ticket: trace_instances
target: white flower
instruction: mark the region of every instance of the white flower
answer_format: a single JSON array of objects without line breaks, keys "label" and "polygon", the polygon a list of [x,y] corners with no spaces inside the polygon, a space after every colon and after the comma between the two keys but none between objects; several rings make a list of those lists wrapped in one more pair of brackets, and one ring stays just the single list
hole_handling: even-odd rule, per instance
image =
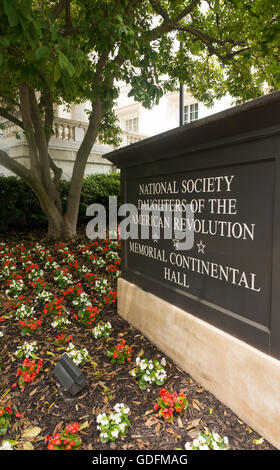
[{"label": "white flower", "polygon": [[121,423],[121,419],[120,415],[115,415],[113,419],[113,420],[115,423],[117,425]]},{"label": "white flower", "polygon": [[200,443],[198,439],[194,439],[193,444],[194,447],[199,447]]},{"label": "white flower", "polygon": [[51,326],[54,328],[61,327],[59,326],[71,324],[71,321],[64,317],[60,317],[58,318],[51,323]]},{"label": "white flower", "polygon": [[121,423],[119,426],[121,432],[124,432],[126,428],[127,424],[125,423]]},{"label": "white flower", "polygon": [[1,445],[0,450],[13,450],[13,448],[11,444],[7,441],[3,441],[2,443],[2,447]]},{"label": "white flower", "polygon": [[119,413],[122,409],[124,406],[124,404],[122,403],[117,403],[116,405],[115,403],[114,410]]},{"label": "white flower", "polygon": [[117,430],[115,430],[111,432],[111,435],[116,438],[118,437],[119,433],[119,431]]},{"label": "white flower", "polygon": [[15,354],[19,357],[18,354],[22,353],[24,357],[32,357],[32,354],[37,352],[37,345],[36,341],[29,343],[25,341],[23,345],[17,347],[17,350]]},{"label": "white flower", "polygon": [[220,438],[219,434],[213,432],[212,435],[214,440],[217,442],[221,439]]},{"label": "white flower", "polygon": [[101,423],[102,420],[105,415],[106,417],[106,414],[104,413],[102,413],[98,415],[96,419],[97,423]]},{"label": "white flower", "polygon": [[200,443],[204,444],[205,442],[206,444],[206,440],[201,434],[198,439],[199,439]]}]

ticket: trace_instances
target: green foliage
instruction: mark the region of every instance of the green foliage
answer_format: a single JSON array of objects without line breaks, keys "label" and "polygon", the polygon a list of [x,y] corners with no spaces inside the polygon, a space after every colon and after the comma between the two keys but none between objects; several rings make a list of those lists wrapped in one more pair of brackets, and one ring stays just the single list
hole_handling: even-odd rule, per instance
[{"label": "green foliage", "polygon": [[84,215],[89,204],[97,203],[102,204],[108,211],[109,205],[109,196],[117,196],[119,199],[120,191],[120,175],[117,173],[112,173],[108,174],[101,174],[93,175],[89,176],[83,180],[81,199],[80,206],[80,215]]},{"label": "green foliage", "polygon": [[7,224],[24,225],[28,222],[31,226],[35,224],[44,222],[46,220],[39,203],[31,188],[23,181],[13,176],[5,177],[0,175],[0,196],[1,200],[0,213],[0,225],[3,229]]},{"label": "green foliage", "polygon": [[[46,218],[41,208],[38,200],[32,190],[28,185],[18,178],[13,176],[5,177],[0,175],[0,195],[1,199],[0,216],[0,230],[4,230],[9,225],[15,225],[20,226],[28,224],[30,227],[46,223]],[[84,219],[88,205],[95,203],[103,204],[108,211],[109,203],[109,196],[117,196],[119,199],[120,189],[120,178],[118,173],[112,173],[108,174],[96,174],[86,177],[83,181],[79,214],[80,219]],[[70,182],[62,180],[60,184],[62,202],[65,208]]]},{"label": "green foliage", "polygon": [[[69,102],[93,101],[101,95],[104,112],[112,112],[112,104],[120,92],[114,81],[122,80],[131,85],[130,95],[147,107],[157,103],[164,92],[178,86],[178,79],[182,80],[197,98],[211,105],[214,98],[229,92],[238,99],[244,100],[261,94],[264,81],[273,89],[279,88],[279,0],[225,0],[217,1],[145,0],[141,2],[106,0],[53,1],[35,2],[31,0],[0,0],[0,95],[4,96],[8,108],[15,106],[19,83],[25,83],[39,91],[50,90],[54,102]],[[174,39],[184,42],[184,51],[179,51]],[[191,13],[182,14],[188,5]]]}]

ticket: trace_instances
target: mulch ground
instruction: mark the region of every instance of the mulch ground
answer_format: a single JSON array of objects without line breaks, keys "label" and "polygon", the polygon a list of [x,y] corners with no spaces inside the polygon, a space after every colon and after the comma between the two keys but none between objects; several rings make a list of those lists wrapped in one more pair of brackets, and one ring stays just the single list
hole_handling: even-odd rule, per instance
[{"label": "mulch ground", "polygon": [[[46,449],[45,437],[60,431],[68,424],[76,421],[81,424],[88,423],[80,433],[82,444],[80,449],[97,450],[117,449],[166,450],[184,449],[185,442],[193,440],[199,432],[206,428],[228,438],[231,449],[246,450],[269,450],[274,448],[224,405],[186,373],[178,368],[171,360],[167,358],[167,380],[163,387],[170,391],[184,392],[189,402],[189,407],[179,420],[175,417],[173,423],[165,423],[163,419],[157,418],[154,408],[161,387],[151,387],[150,391],[144,391],[139,388],[134,378],[128,372],[134,364],[119,365],[110,363],[106,354],[107,349],[123,339],[133,348],[133,361],[139,353],[148,358],[161,358],[165,355],[137,330],[117,315],[116,304],[103,306],[101,316],[103,321],[110,321],[113,327],[113,332],[110,340],[102,338],[97,340],[92,337],[92,328],[73,322],[67,332],[73,336],[75,345],[88,350],[92,360],[82,367],[87,376],[89,384],[80,397],[72,401],[66,400],[59,391],[53,372],[54,367],[62,354],[52,343],[59,333],[50,326],[54,318],[48,317],[44,320],[42,332],[30,337],[21,338],[18,324],[12,316],[0,324],[0,328],[5,334],[0,340],[0,357],[4,367],[0,373],[0,405],[12,405],[14,411],[22,413],[20,419],[12,419],[12,425],[5,437],[20,442],[14,449],[33,448],[37,450]],[[11,384],[16,381],[16,372],[21,363],[15,356],[16,348],[26,340],[31,341],[36,340],[44,363],[43,371],[36,381],[26,386],[22,393],[19,388],[11,389]],[[114,442],[100,443],[96,420],[98,413],[109,411],[118,402],[124,402],[131,410],[130,418],[131,425],[128,435]],[[19,243],[42,242],[42,231],[31,232],[11,232],[7,235],[0,235],[0,242],[8,243],[13,246]],[[83,236],[84,228],[75,243],[67,243],[68,248],[77,254],[77,244],[90,242]],[[7,312],[7,302],[2,282],[0,302],[0,316]],[[35,437],[23,437],[24,431],[35,426],[40,428],[40,434]],[[79,262],[86,264],[92,269],[91,263],[78,257]],[[116,279],[110,279],[111,286],[116,289]],[[53,245],[46,243],[46,247],[52,252]],[[53,291],[57,291],[57,286],[53,284]],[[104,276],[104,270],[98,273]]]}]

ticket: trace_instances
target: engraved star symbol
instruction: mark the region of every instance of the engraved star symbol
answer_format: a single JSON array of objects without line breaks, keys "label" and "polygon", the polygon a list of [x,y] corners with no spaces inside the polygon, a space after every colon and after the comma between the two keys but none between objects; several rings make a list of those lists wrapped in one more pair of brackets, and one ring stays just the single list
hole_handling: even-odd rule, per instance
[{"label": "engraved star symbol", "polygon": [[178,248],[179,242],[179,240],[175,238],[176,239],[172,239],[173,245],[174,248]]},{"label": "engraved star symbol", "polygon": [[152,236],[154,242],[157,243],[158,243],[159,235],[158,234],[154,234],[153,237]]},{"label": "engraved star symbol", "polygon": [[198,253],[206,254],[204,252],[204,251],[206,247],[206,244],[205,246],[201,240],[200,241],[197,245],[198,249]]}]

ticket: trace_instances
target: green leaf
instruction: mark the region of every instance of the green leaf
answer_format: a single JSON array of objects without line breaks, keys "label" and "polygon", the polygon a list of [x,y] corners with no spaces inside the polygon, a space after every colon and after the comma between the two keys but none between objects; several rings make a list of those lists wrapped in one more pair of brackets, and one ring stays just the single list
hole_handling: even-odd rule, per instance
[{"label": "green leaf", "polygon": [[0,53],[0,67],[3,63],[3,56],[1,52]]},{"label": "green leaf", "polygon": [[36,58],[39,60],[47,55],[49,51],[49,48],[46,46],[42,46],[38,48],[35,53]]},{"label": "green leaf", "polygon": [[10,42],[8,38],[6,37],[0,37],[0,44],[7,47],[10,45]]},{"label": "green leaf", "polygon": [[3,394],[1,397],[3,399],[11,390],[9,387]]},{"label": "green leaf", "polygon": [[14,8],[13,3],[9,0],[3,0],[3,4],[4,10],[8,18],[9,23],[12,27],[17,25],[18,23],[18,16],[16,11]]},{"label": "green leaf", "polygon": [[14,9],[13,10],[12,2],[9,0],[3,0],[3,2],[4,12],[5,12],[7,16],[12,13]]},{"label": "green leaf", "polygon": [[69,61],[67,57],[65,56],[63,52],[59,51],[58,56],[59,66],[60,64],[61,69],[67,70],[69,65]]},{"label": "green leaf", "polygon": [[8,16],[8,20],[11,27],[15,27],[18,23],[19,22],[18,15],[17,16],[16,12],[13,12],[12,14]]},{"label": "green leaf", "polygon": [[75,73],[75,69],[72,63],[69,60],[68,64],[67,71],[71,78],[72,76],[73,78],[73,76]]},{"label": "green leaf", "polygon": [[1,427],[0,430],[0,435],[5,435],[7,432],[7,427]]},{"label": "green leaf", "polygon": [[11,446],[15,446],[18,445],[19,442],[15,440],[8,439],[4,439],[2,445],[4,442],[8,442]]},{"label": "green leaf", "polygon": [[61,76],[61,70],[58,62],[57,62],[54,69],[54,80],[55,82],[59,81],[59,80]]}]

